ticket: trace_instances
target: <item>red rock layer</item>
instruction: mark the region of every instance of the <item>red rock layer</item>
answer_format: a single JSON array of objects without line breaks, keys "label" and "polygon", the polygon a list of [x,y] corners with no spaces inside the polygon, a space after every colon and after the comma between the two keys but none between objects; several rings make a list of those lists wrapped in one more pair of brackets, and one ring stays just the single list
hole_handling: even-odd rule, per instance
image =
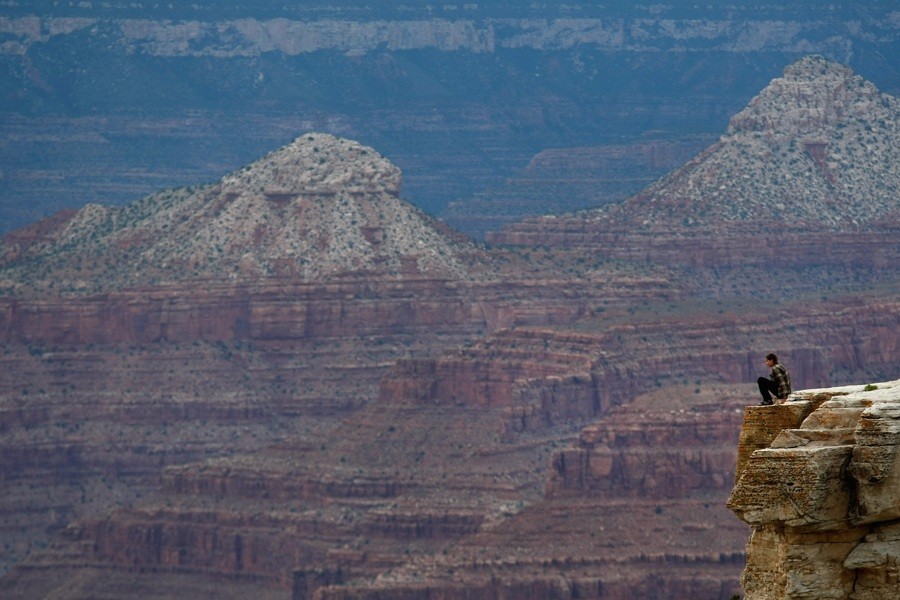
[{"label": "red rock layer", "polygon": [[472,306],[468,292],[445,280],[385,281],[350,280],[345,283],[320,284],[270,282],[229,286],[215,283],[114,293],[100,296],[52,298],[37,300],[0,299],[0,334],[5,342],[47,344],[190,342],[194,340],[270,340],[382,334],[456,324],[483,325],[483,318]]},{"label": "red rock layer", "polygon": [[282,340],[365,335],[392,335],[462,327],[468,331],[493,330],[518,324],[565,323],[581,316],[599,302],[620,302],[629,298],[653,299],[677,293],[665,279],[605,273],[602,281],[574,281],[545,278],[473,283],[442,279],[378,277],[350,277],[330,283],[309,284],[289,279],[268,279],[253,283],[225,284],[215,281],[186,286],[176,285],[89,296],[69,296],[20,299],[13,297],[0,297],[0,342],[24,344],[94,344],[163,342],[184,343],[196,340]]},{"label": "red rock layer", "polygon": [[[527,599],[562,598],[622,599],[646,596],[728,598],[737,590],[737,575],[743,563],[742,545],[748,530],[722,507],[734,474],[734,440],[740,427],[742,398],[727,394],[724,387],[699,396],[685,389],[668,398],[676,410],[669,407],[617,409],[584,430],[575,446],[553,454],[544,499],[511,514],[500,526],[482,528],[442,554],[418,557],[372,581],[346,564],[324,569],[303,569],[295,572],[293,599],[362,600],[429,597],[450,599],[511,597]],[[577,465],[569,462],[574,453],[595,453]],[[597,453],[596,435],[605,434],[605,452]]]},{"label": "red rock layer", "polygon": [[597,222],[575,218],[544,218],[524,221],[503,230],[489,233],[485,237],[490,243],[527,246],[590,247],[605,257],[667,265],[707,268],[762,266],[775,264],[785,267],[799,268],[825,265],[877,269],[893,269],[900,259],[900,249],[896,243],[896,232],[888,228],[844,233],[786,231],[775,234],[768,232],[754,233],[751,225],[744,226],[739,233],[724,227],[721,231],[713,230],[669,229],[648,233],[638,233],[626,230],[614,231]]},{"label": "red rock layer", "polygon": [[[800,387],[828,377],[836,369],[886,368],[895,364],[900,307],[895,300],[872,298],[825,305],[782,305],[768,312],[731,309],[718,315],[700,307],[695,315],[660,303],[623,322],[613,309],[571,327],[515,327],[429,359],[403,360],[391,368],[374,353],[365,359],[385,375],[377,399],[330,428],[284,433],[281,445],[164,470],[160,491],[104,518],[85,518],[51,548],[35,556],[2,581],[10,598],[32,593],[48,573],[82,573],[94,590],[102,578],[86,574],[78,564],[115,573],[143,571],[166,583],[191,572],[227,598],[227,582],[237,580],[294,590],[295,597],[346,598],[413,597],[429,588],[436,597],[461,598],[468,594],[583,594],[617,598],[658,588],[676,595],[691,593],[727,598],[734,589],[746,532],[723,510],[695,517],[723,504],[732,475],[739,424],[733,407],[756,401],[754,390],[726,400],[709,399],[705,390],[715,382],[748,382],[761,370],[759,357],[746,351],[778,335],[782,356]],[[263,342],[201,345],[204,352],[221,354],[223,372],[238,380],[275,357],[287,369],[304,367],[284,350],[259,354]],[[628,399],[679,384],[679,394],[693,398],[695,385],[704,402],[675,402],[671,394],[628,409]],[[273,390],[264,405],[271,412],[281,381],[277,371],[268,375]],[[48,403],[46,415],[22,416],[23,420],[48,419],[66,409]],[[37,353],[20,359],[38,366],[55,357]],[[341,374],[319,364],[317,373],[342,381]],[[134,432],[147,427],[149,412],[136,419]],[[333,341],[335,354],[355,339]],[[580,429],[577,443],[567,442]]]},{"label": "red rock layer", "polygon": [[733,406],[709,405],[698,410],[674,412],[658,416],[636,411],[618,413],[582,430],[577,443],[572,447],[555,453],[546,490],[548,497],[590,496],[595,497],[677,498],[703,492],[725,493],[730,488],[736,455],[732,437],[740,427],[740,413]]}]

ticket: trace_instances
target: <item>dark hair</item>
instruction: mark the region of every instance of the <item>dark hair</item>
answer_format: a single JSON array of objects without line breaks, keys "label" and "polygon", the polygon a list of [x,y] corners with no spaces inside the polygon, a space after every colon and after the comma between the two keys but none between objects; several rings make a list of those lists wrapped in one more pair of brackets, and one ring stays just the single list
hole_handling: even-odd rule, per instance
[{"label": "dark hair", "polygon": [[770,360],[775,363],[778,363],[778,358],[774,353],[770,353],[765,356],[766,360]]}]

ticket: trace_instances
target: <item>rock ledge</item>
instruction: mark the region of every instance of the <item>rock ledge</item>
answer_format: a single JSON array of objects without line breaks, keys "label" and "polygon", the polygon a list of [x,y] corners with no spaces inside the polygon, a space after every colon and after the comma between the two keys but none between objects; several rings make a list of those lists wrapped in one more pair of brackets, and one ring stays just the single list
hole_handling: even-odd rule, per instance
[{"label": "rock ledge", "polygon": [[870,600],[894,597],[900,580],[900,379],[891,382],[823,390],[809,390],[795,394],[791,402],[775,407],[747,407],[739,451],[737,480],[727,506],[754,529],[747,547],[747,563],[741,579],[748,600],[783,600],[807,598]]}]

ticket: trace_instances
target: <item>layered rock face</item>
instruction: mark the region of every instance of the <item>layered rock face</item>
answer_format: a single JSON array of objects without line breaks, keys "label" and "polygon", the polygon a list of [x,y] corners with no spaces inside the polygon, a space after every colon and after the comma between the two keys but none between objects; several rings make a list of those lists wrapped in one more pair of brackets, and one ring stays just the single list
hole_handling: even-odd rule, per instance
[{"label": "layered rock face", "polygon": [[753,436],[759,429],[778,421],[776,437],[761,449],[744,446],[736,483],[727,506],[754,529],[747,547],[747,564],[741,580],[748,599],[826,598],[876,599],[892,597],[897,591],[897,552],[900,545],[898,482],[898,416],[900,409],[900,381],[802,392],[782,406],[747,408],[742,437]]},{"label": "layered rock face", "polygon": [[[575,442],[552,451],[542,478],[543,494],[515,511],[500,525],[483,526],[439,555],[418,556],[372,580],[357,565],[296,572],[294,598],[360,599],[421,597],[478,598],[509,594],[519,598],[628,598],[644,594],[728,598],[736,592],[747,530],[728,516],[723,506],[732,485],[742,407],[758,395],[751,385],[740,391],[705,379],[712,373],[735,382],[750,379],[752,358],[729,355],[729,346],[743,347],[742,332],[765,337],[774,335],[764,323],[773,316],[760,314],[758,322],[752,323],[744,319],[696,322],[692,328],[680,320],[608,328],[594,334],[561,330],[519,328],[498,333],[467,348],[429,360],[401,361],[382,381],[378,410],[440,411],[442,420],[457,421],[453,408],[473,403],[502,426],[501,446],[487,452],[513,456],[530,452],[533,444],[582,426]],[[788,360],[799,379],[823,377],[829,353],[814,356],[799,346]],[[812,315],[806,312],[796,338],[819,347],[840,347],[843,333],[827,342]],[[880,339],[896,324],[897,313],[883,306],[859,310],[861,320],[884,314],[884,327],[874,336]],[[646,373],[666,373],[691,385],[645,380]],[[888,341],[882,357],[889,362],[896,351]],[[875,358],[880,341],[861,353]],[[647,536],[661,540],[648,549]],[[741,363],[749,373],[731,372]],[[721,338],[714,342],[711,331],[721,331]]]},{"label": "layered rock face", "polygon": [[[819,7],[784,7],[774,31],[756,13],[751,17],[697,6],[599,7],[581,1],[541,13],[534,7],[496,7],[473,4],[413,6],[391,0],[374,9],[349,8],[339,3],[314,7],[260,5],[254,17],[241,5],[226,1],[214,7],[205,1],[185,7],[150,6],[140,8],[113,2],[99,15],[86,6],[61,6],[46,14],[36,14],[28,7],[13,7],[1,26],[10,39],[3,49],[6,54],[19,54],[50,39],[99,26],[108,26],[127,49],[158,56],[254,56],[273,51],[294,55],[334,49],[357,55],[372,52],[385,45],[391,50],[436,48],[444,51],[461,50],[475,53],[494,52],[501,48],[562,49],[581,44],[595,44],[607,50],[641,50],[664,46],[675,40],[694,50],[713,48],[734,51],[777,49],[804,39],[813,47],[830,48],[863,36],[861,31],[844,30],[838,40],[824,38],[814,27],[824,21],[831,25],[831,15],[822,16],[820,22],[810,22],[808,11]],[[885,27],[882,11],[874,10],[864,25]],[[831,7],[837,18],[853,13],[847,9]],[[733,38],[736,29],[747,28],[736,42]],[[771,5],[758,8],[775,13]]]},{"label": "layered rock face", "polygon": [[[618,410],[600,422],[582,429],[575,447],[554,454],[552,477],[548,481],[546,491],[549,497],[585,496],[598,497],[628,497],[664,499],[689,497],[693,491],[719,495],[733,486],[728,474],[734,469],[735,455],[728,438],[739,426],[739,414],[734,405],[713,404],[696,406],[687,411],[680,407],[680,412],[661,410],[659,414],[634,408]],[[695,391],[686,389],[681,393],[688,395]]]},{"label": "layered rock face", "polygon": [[[370,576],[474,531],[509,503],[524,502],[539,492],[540,482],[522,475],[535,472],[547,452],[539,442],[496,471],[496,447],[471,446],[470,438],[493,440],[503,428],[502,397],[492,407],[495,415],[480,423],[474,398],[469,412],[439,404],[433,415],[393,401],[336,432],[331,429],[379,397],[378,380],[399,358],[414,356],[420,360],[486,332],[519,325],[568,323],[595,308],[631,299],[679,296],[663,275],[592,264],[576,269],[555,261],[484,251],[398,199],[399,171],[372,150],[331,136],[310,134],[210,186],[159,193],[123,209],[95,206],[60,215],[4,238],[2,422],[0,448],[5,493],[1,527],[11,533],[3,553],[4,570],[30,553],[37,559],[2,580],[5,598],[76,592],[67,578],[84,576],[83,593],[129,594],[128,571],[145,568],[166,576],[136,578],[163,598],[179,585],[239,594],[226,583],[236,578],[286,590],[297,565],[354,565],[354,573]],[[446,449],[419,456],[433,447],[427,419],[452,425]],[[479,476],[445,467],[451,456],[477,457],[484,453]],[[366,559],[345,546],[381,543],[385,550]],[[377,441],[389,432],[396,450],[387,454]],[[511,381],[499,365],[492,370],[509,390]],[[461,495],[448,501],[441,485],[448,483]],[[95,569],[117,572],[110,580],[94,578]],[[537,364],[527,359],[516,373],[525,374]],[[47,543],[68,523],[73,523],[52,546]],[[566,372],[564,354],[554,371]],[[448,386],[465,392],[468,383]]]},{"label": "layered rock face", "polygon": [[[122,210],[94,206],[52,219],[4,239],[0,453],[4,491],[0,527],[12,534],[0,587],[3,598],[86,597],[333,598],[628,598],[648,596],[730,598],[737,590],[747,528],[723,506],[734,469],[741,406],[757,401],[751,381],[761,370],[760,355],[776,343],[799,388],[896,368],[899,306],[890,269],[852,279],[809,270],[784,270],[780,299],[759,300],[754,272],[680,271],[650,263],[602,260],[592,248],[489,249],[460,238],[398,199],[399,172],[370,148],[328,136],[308,135],[208,187],[158,194]],[[765,434],[743,440],[748,449],[769,442]]]},{"label": "layered rock face", "polygon": [[[432,593],[457,598],[512,594],[522,598],[583,597],[627,598],[652,593],[728,598],[735,592],[747,530],[722,509],[733,470],[739,411],[753,391],[735,393],[708,380],[711,372],[730,381],[746,381],[754,371],[745,349],[774,334],[770,320],[790,322],[796,338],[785,357],[799,382],[825,380],[834,369],[851,367],[854,357],[868,357],[856,368],[889,368],[897,353],[889,334],[897,325],[897,303],[856,301],[843,307],[833,304],[814,314],[791,307],[782,316],[759,312],[754,322],[739,307],[729,318],[686,320],[684,312],[650,319],[657,306],[633,323],[623,323],[613,306],[571,331],[568,326],[516,327],[433,358],[399,361],[385,373],[401,336],[362,343],[357,337],[283,342],[263,353],[264,343],[188,346],[153,368],[140,354],[131,360],[146,366],[146,379],[130,382],[136,388],[160,389],[152,378],[185,362],[197,366],[204,355],[219,362],[196,374],[197,398],[189,386],[165,405],[150,391],[145,401],[104,403],[128,440],[144,440],[135,446],[119,443],[113,463],[133,479],[142,476],[141,498],[119,496],[108,517],[85,512],[52,543],[1,580],[5,598],[114,591],[120,598],[139,588],[143,596],[164,598],[178,587],[220,597],[239,597],[251,588],[281,598],[413,598]],[[90,432],[73,430],[67,442],[98,483],[105,472],[100,449],[83,446]],[[110,377],[116,354],[99,365],[85,393],[97,398],[104,382],[109,396],[128,385]],[[33,424],[69,423],[79,414],[76,406],[59,406],[47,399],[45,413],[28,416]],[[31,473],[75,473],[71,463],[57,467],[32,455],[32,466],[6,481],[24,490]],[[20,363],[36,374],[62,355],[24,352]],[[203,387],[204,379],[220,380],[217,370],[230,373],[219,394]],[[340,408],[340,401],[373,399],[374,403]],[[257,400],[233,391],[256,388]],[[148,481],[163,467],[159,489]],[[168,422],[168,436],[161,433],[156,417]],[[207,425],[190,424],[192,415],[202,415]],[[303,390],[309,381],[321,381],[319,390]],[[844,345],[849,331],[855,332],[856,344]],[[659,389],[629,406],[635,395]],[[342,419],[313,421],[317,413]],[[273,418],[286,425],[272,432]],[[647,537],[660,541],[649,551]],[[235,412],[224,411],[231,396]],[[266,377],[270,389],[257,389]]]},{"label": "layered rock face", "polygon": [[426,330],[442,324],[455,323],[472,330],[486,327],[487,317],[474,304],[471,289],[442,280],[414,279],[408,282],[354,279],[342,283],[309,285],[296,281],[267,281],[251,284],[229,284],[210,283],[203,289],[180,285],[63,299],[46,298],[36,301],[8,297],[1,300],[0,339],[8,343],[42,345],[98,343],[102,344],[209,341],[267,341],[322,337],[399,334]]}]

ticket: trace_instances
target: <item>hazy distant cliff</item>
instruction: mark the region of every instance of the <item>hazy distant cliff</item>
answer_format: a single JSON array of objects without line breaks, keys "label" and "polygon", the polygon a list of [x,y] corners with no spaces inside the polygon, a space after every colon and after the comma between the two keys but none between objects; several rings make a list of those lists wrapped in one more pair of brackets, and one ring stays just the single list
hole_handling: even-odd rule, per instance
[{"label": "hazy distant cliff", "polygon": [[115,35],[128,50],[163,56],[248,56],[276,50],[289,55],[326,50],[360,53],[383,48],[391,51],[435,48],[444,51],[494,52],[501,49],[528,48],[553,51],[585,44],[613,51],[643,51],[673,48],[681,51],[717,49],[730,52],[765,51],[844,52],[846,59],[861,40],[889,42],[897,38],[896,23],[886,9],[865,10],[826,3],[796,7],[777,5],[745,7],[700,7],[678,3],[630,7],[602,6],[576,2],[560,7],[491,7],[491,3],[443,4],[413,6],[390,3],[374,8],[334,5],[310,7],[258,7],[252,12],[236,7],[195,4],[190,7],[159,8],[132,3],[111,10],[93,9],[88,2],[80,7],[55,7],[50,14],[38,15],[22,7],[0,22],[0,30],[8,37],[0,49],[5,53],[27,52],[28,46],[82,30],[92,35]]},{"label": "hazy distant cliff", "polygon": [[[6,3],[0,21],[0,134],[8,142],[0,147],[0,230],[9,231],[64,207],[77,208],[88,202],[123,204],[164,187],[210,181],[309,130],[332,133],[374,146],[405,172],[403,196],[435,215],[449,204],[497,186],[547,148],[620,146],[650,140],[674,142],[723,130],[729,117],[789,62],[813,51],[848,64],[889,94],[900,89],[893,63],[899,28],[889,8],[827,3],[727,5],[596,3],[514,6],[496,3],[434,4],[332,2],[325,4],[271,2],[117,3]],[[560,211],[585,207],[585,201],[563,202]],[[512,214],[534,214],[513,203],[503,210]],[[619,175],[600,170],[597,177],[617,179]],[[545,186],[542,197],[560,200]]]}]

